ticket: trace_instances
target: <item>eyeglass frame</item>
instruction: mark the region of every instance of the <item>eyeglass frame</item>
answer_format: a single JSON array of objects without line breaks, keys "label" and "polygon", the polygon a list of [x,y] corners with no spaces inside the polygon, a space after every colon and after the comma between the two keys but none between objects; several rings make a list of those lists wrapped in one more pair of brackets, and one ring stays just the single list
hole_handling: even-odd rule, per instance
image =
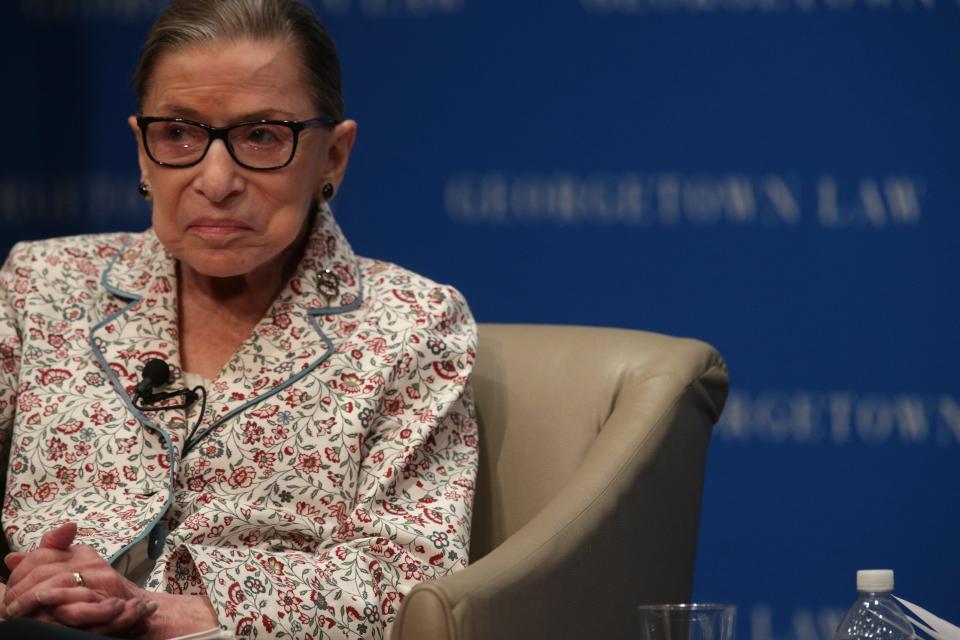
[{"label": "eyeglass frame", "polygon": [[[308,128],[316,126],[335,126],[342,122],[333,118],[324,116],[303,121],[262,119],[242,122],[224,127],[218,127],[179,117],[159,117],[138,115],[136,119],[147,156],[157,165],[176,169],[193,167],[202,162],[215,140],[222,140],[231,158],[240,166],[246,169],[256,171],[269,171],[281,169],[289,165],[293,160],[297,151],[300,133]],[[293,143],[290,156],[286,162],[280,165],[269,167],[253,167],[242,162],[238,159],[228,136],[233,129],[257,124],[264,125],[280,125],[289,128],[293,134]],[[184,164],[177,164],[159,161],[154,157],[147,139],[147,126],[157,122],[173,122],[198,127],[207,133],[208,141],[202,154],[194,161]]]}]

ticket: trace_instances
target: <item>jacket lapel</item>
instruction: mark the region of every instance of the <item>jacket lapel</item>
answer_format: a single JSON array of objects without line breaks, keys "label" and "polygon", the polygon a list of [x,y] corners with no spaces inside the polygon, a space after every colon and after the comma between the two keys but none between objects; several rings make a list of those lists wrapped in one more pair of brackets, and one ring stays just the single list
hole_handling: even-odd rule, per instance
[{"label": "jacket lapel", "polygon": [[138,420],[153,432],[155,436],[142,438],[141,464],[137,465],[138,479],[127,479],[138,483],[138,493],[150,494],[168,485],[168,479],[180,449],[178,445],[185,437],[183,413],[179,412],[160,415],[144,414],[136,409],[131,398],[145,363],[152,358],[162,359],[174,366],[179,362],[177,328],[177,315],[175,263],[151,231],[137,236],[116,255],[100,279],[108,293],[101,311],[100,320],[91,330],[90,340],[94,356],[110,380],[114,391]]},{"label": "jacket lapel", "polygon": [[126,245],[109,265],[101,280],[110,295],[102,311],[101,321],[91,329],[91,342],[95,356],[110,378],[115,391],[140,420],[150,427],[163,431],[174,443],[183,439],[182,427],[184,420],[182,412],[164,414],[162,421],[150,411],[146,416],[134,408],[132,399],[133,391],[140,380],[145,363],[154,358],[162,359],[171,365],[171,375],[176,383],[180,376],[179,340],[177,326],[176,269],[174,259],[163,247],[152,231],[148,230]]},{"label": "jacket lapel", "polygon": [[[334,315],[357,309],[362,303],[362,285],[356,258],[327,206],[319,206],[305,251],[296,271],[254,330],[207,388],[206,410],[190,444],[195,442],[229,418],[292,384],[328,358],[341,331],[349,330],[349,323],[330,323],[329,336],[320,328]],[[140,412],[133,409],[130,397],[141,376],[144,364],[151,358],[162,358],[172,367],[170,389],[184,388],[179,353],[176,261],[163,247],[150,229],[120,252],[104,274],[103,285],[115,298],[107,308],[104,319],[91,332],[95,353],[111,373],[115,388],[141,422],[164,433],[172,447],[171,455],[180,458],[189,427],[196,419],[196,406],[188,417],[183,411]]]},{"label": "jacket lapel", "polygon": [[[328,358],[344,324],[336,322],[329,338],[321,328],[326,317],[357,309],[362,302],[362,286],[355,255],[327,206],[318,209],[301,261],[294,274],[249,336],[206,389],[206,409],[188,447],[233,416],[294,383]],[[120,341],[105,340],[104,353],[112,368],[117,363],[128,369],[122,356],[130,354],[141,360],[125,378],[127,388],[137,383],[143,363],[151,357],[165,358],[171,366],[173,379],[170,388],[182,388],[176,324],[177,313],[175,263],[157,241],[136,252],[124,252],[131,260],[118,260],[112,271],[124,271],[116,277],[128,285],[126,289],[116,286],[117,293],[137,300],[101,332],[111,339],[116,335],[124,336]],[[196,423],[196,406],[188,416],[179,411],[164,412],[161,423],[177,450],[176,455],[182,454],[187,425]],[[163,298],[146,294],[153,288],[165,294]],[[167,276],[171,276],[172,290],[166,291]]]}]

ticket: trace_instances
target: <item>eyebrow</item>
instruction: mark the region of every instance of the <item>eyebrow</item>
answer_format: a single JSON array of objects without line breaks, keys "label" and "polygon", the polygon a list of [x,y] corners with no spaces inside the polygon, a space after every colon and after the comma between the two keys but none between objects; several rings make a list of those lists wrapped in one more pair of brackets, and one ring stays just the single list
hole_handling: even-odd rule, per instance
[{"label": "eyebrow", "polygon": [[[242,114],[231,120],[238,122],[266,119],[297,120],[297,118],[294,113],[279,109],[265,109]],[[175,115],[172,117],[184,117],[188,119],[202,120],[202,116],[200,112],[192,108],[173,104],[162,104],[157,110],[158,113],[170,113]]]}]

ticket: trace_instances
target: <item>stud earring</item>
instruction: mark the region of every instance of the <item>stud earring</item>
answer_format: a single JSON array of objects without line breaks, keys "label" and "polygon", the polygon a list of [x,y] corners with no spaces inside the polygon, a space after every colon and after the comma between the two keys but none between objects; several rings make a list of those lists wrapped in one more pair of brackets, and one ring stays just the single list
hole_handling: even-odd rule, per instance
[{"label": "stud earring", "polygon": [[141,196],[145,198],[149,198],[150,193],[149,188],[145,181],[140,181],[138,187],[138,191]]},{"label": "stud earring", "polygon": [[322,189],[322,195],[324,200],[328,201],[332,199],[335,193],[334,187],[330,182],[325,183]]}]

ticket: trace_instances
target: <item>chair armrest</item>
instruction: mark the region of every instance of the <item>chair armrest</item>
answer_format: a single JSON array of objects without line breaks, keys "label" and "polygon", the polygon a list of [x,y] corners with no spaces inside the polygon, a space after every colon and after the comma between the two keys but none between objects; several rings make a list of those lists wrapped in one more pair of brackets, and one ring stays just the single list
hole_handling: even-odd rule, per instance
[{"label": "chair armrest", "polygon": [[627,372],[610,414],[593,445],[562,491],[528,523],[491,552],[459,573],[417,586],[407,596],[391,635],[394,640],[426,639],[475,640],[514,637],[582,638],[591,637],[624,637],[636,632],[636,605],[647,603],[690,600],[707,443],[727,395],[727,370],[718,353],[697,341],[676,341],[696,353],[697,366],[689,372]]}]

